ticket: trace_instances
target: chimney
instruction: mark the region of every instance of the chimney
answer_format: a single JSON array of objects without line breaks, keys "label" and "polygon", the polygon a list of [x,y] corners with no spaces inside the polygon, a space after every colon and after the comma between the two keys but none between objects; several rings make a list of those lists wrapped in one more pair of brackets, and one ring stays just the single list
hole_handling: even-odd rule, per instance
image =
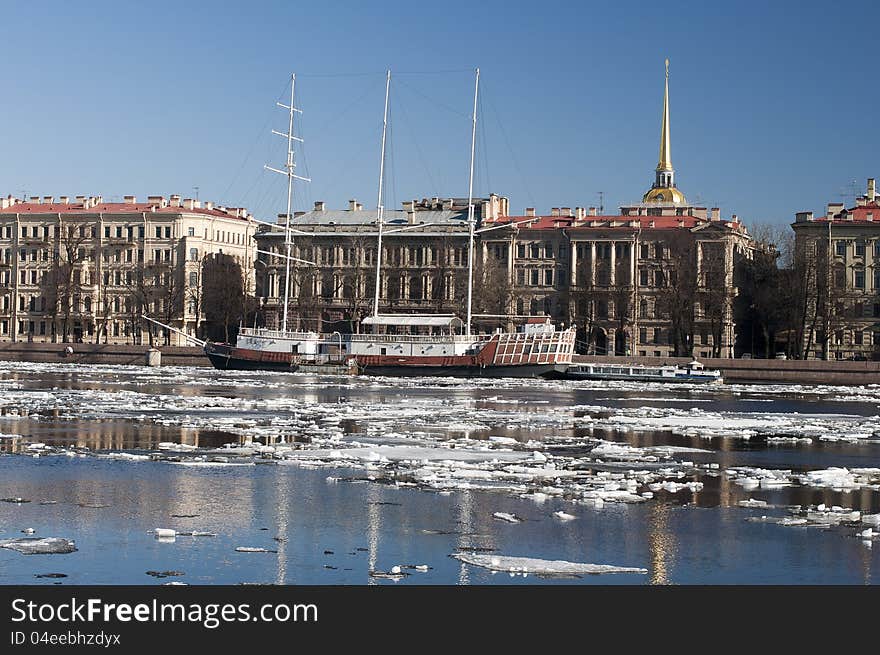
[{"label": "chimney", "polygon": [[205,209],[209,210],[213,210],[214,206],[214,204],[212,201],[209,201],[205,202]]},{"label": "chimney", "polygon": [[831,219],[837,214],[843,210],[844,204],[842,203],[828,203],[827,208],[826,218]]},{"label": "chimney", "polygon": [[31,196],[29,201],[33,204],[41,204],[41,200],[39,196]]},{"label": "chimney", "polygon": [[525,216],[528,217],[535,217],[535,208],[533,207],[527,207],[525,210]]},{"label": "chimney", "polygon": [[415,212],[416,200],[412,200],[410,201],[406,201],[402,202],[403,210],[407,212]]},{"label": "chimney", "polygon": [[799,222],[804,222],[813,221],[813,212],[797,212],[796,215],[796,222],[801,223]]},{"label": "chimney", "polygon": [[585,216],[585,209],[582,207],[576,207],[575,210],[575,217],[578,219],[583,219]]},{"label": "chimney", "polygon": [[852,212],[844,212],[843,216],[845,220],[850,221],[854,220],[854,216]]},{"label": "chimney", "polygon": [[180,207],[181,205],[181,196],[176,194],[171,194],[169,202],[170,206],[175,207]]},{"label": "chimney", "polygon": [[352,199],[350,200],[349,201],[349,211],[356,211],[357,205],[357,201],[353,199]]},{"label": "chimney", "polygon": [[554,207],[552,208],[551,209],[551,216],[558,217],[560,214],[560,210],[558,207]]},{"label": "chimney", "polygon": [[147,202],[152,205],[162,208],[167,206],[167,202],[164,196],[148,196]]},{"label": "chimney", "polygon": [[54,200],[54,196],[45,196],[43,200],[44,205],[45,204],[53,204]]},{"label": "chimney", "polygon": [[103,203],[103,197],[101,196],[97,196],[93,198],[93,206]]},{"label": "chimney", "polygon": [[[128,195],[124,196],[124,204],[136,204],[136,196],[132,195]],[[63,197],[61,201],[64,201]]]},{"label": "chimney", "polygon": [[866,215],[866,221],[873,222],[873,212],[867,212]]},{"label": "chimney", "polygon": [[569,217],[573,216],[572,215],[571,208],[569,207],[563,207],[561,208],[560,209],[560,216]]},{"label": "chimney", "polygon": [[363,210],[363,206],[361,203],[357,203],[356,206],[356,211],[361,211]]},{"label": "chimney", "polygon": [[443,201],[443,209],[446,210],[452,210],[453,206],[454,206],[454,202],[452,198],[450,198]]},{"label": "chimney", "polygon": [[874,202],[876,197],[875,178],[868,178],[867,181],[867,194],[866,194],[868,202]]},{"label": "chimney", "polygon": [[591,216],[597,216],[597,211],[596,207],[589,207],[588,210],[588,215]]},{"label": "chimney", "polygon": [[323,201],[315,201],[314,206],[314,211],[321,211],[321,212],[325,211],[325,202]]},{"label": "chimney", "polygon": [[[194,209],[194,200],[190,198],[184,199],[182,204],[183,208],[190,211]],[[171,196],[171,206],[181,206],[174,203],[179,202],[179,195],[176,202],[175,196]]]},{"label": "chimney", "polygon": [[731,221],[734,223],[738,222],[738,218],[736,214],[732,214],[731,217]]},{"label": "chimney", "polygon": [[715,221],[721,220],[720,219],[720,208],[716,207],[712,207],[714,208],[710,208],[710,217],[709,215],[710,220]]}]

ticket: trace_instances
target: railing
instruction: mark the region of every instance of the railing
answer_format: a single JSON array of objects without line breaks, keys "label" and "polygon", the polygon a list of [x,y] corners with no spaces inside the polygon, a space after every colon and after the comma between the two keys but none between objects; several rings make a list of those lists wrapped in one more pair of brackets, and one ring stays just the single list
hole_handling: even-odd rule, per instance
[{"label": "railing", "polygon": [[460,335],[418,335],[396,334],[351,334],[347,336],[351,341],[380,343],[381,342],[402,341],[418,343],[436,343],[440,342],[457,343],[476,343],[490,340],[493,335],[474,335],[470,336]]},{"label": "railing", "polygon": [[314,332],[296,332],[275,330],[271,330],[263,328],[243,328],[239,330],[239,335],[249,337],[261,337],[277,339],[304,340],[308,339],[317,340],[325,338],[324,336]]}]

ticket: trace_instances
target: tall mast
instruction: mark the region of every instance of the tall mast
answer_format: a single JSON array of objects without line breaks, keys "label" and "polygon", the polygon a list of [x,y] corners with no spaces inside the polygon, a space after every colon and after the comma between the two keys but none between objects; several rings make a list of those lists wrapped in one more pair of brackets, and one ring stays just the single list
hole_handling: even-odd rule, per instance
[{"label": "tall mast", "polygon": [[286,175],[288,179],[287,190],[287,203],[285,233],[286,261],[286,268],[283,311],[282,316],[282,332],[286,332],[287,328],[288,309],[290,293],[290,270],[292,241],[290,227],[293,192],[293,180],[297,179],[305,181],[311,180],[294,174],[295,166],[293,147],[293,141],[302,142],[303,139],[293,136],[293,128],[294,112],[302,112],[295,108],[294,102],[295,84],[295,72],[291,76],[290,106],[280,103],[276,103],[278,106],[289,110],[289,122],[287,134],[272,130],[273,134],[287,138],[288,144],[286,164],[283,171],[266,165],[264,168],[280,174]]},{"label": "tall mast", "polygon": [[474,215],[473,192],[474,160],[477,111],[477,105],[480,71],[477,67],[475,80],[474,103],[472,121],[472,136],[470,156],[470,167],[468,197],[468,221],[469,233],[468,256],[468,288],[466,332],[467,336],[471,336],[473,281],[473,255],[475,219]]},{"label": "tall mast", "polygon": [[381,150],[377,208],[377,220],[378,234],[376,260],[376,268],[375,291],[373,314],[375,316],[379,316],[379,302],[381,282],[382,234],[384,215],[383,196],[384,172],[388,109],[391,72],[389,68],[386,74],[386,83]]}]

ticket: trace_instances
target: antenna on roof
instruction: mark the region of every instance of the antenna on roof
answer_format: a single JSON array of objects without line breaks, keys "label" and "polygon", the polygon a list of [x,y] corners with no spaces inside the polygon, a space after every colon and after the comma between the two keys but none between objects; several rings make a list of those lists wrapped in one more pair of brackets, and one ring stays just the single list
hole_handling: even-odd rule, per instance
[{"label": "antenna on roof", "polygon": [[195,192],[195,200],[198,201],[199,199],[199,191],[200,187],[198,186],[193,186],[193,188]]},{"label": "antenna on roof", "polygon": [[846,202],[848,199],[851,200],[855,198],[859,195],[859,184],[855,179],[851,179],[846,186],[841,187],[841,192],[837,195],[841,198]]},{"label": "antenna on roof", "polygon": [[604,191],[599,191],[598,193],[597,191],[599,198],[599,213],[600,215],[604,215]]}]

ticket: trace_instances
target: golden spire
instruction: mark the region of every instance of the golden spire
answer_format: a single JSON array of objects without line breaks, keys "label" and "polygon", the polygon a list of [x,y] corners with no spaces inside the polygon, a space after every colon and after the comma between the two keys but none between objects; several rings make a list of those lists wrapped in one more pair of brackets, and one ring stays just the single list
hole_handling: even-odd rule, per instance
[{"label": "golden spire", "polygon": [[665,89],[664,95],[660,150],[659,155],[659,160],[656,171],[672,171],[670,139],[668,99],[669,91],[668,87],[669,67],[668,57],[665,61],[666,70]]},{"label": "golden spire", "polygon": [[669,120],[669,101],[668,72],[669,60],[665,59],[666,73],[659,159],[655,172],[655,184],[643,195],[643,202],[648,203],[676,204],[680,205],[686,203],[685,197],[676,187],[674,176],[675,172],[672,166],[671,155]]}]

